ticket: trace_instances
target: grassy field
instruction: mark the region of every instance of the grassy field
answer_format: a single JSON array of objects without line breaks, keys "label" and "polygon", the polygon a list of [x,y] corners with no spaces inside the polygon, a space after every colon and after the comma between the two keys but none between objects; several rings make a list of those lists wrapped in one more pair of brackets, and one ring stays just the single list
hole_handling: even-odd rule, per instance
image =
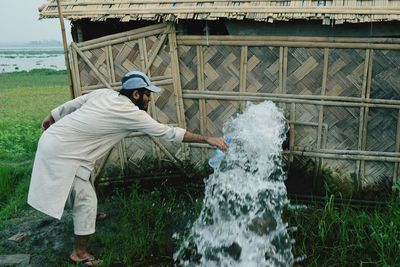
[{"label": "grassy field", "polygon": [[5,73],[0,75],[0,208],[0,223],[18,209],[25,206],[25,202],[31,169],[38,139],[41,133],[40,126],[41,121],[49,112],[53,108],[69,99],[66,74],[63,70],[58,72],[49,70],[36,70],[31,72]]},{"label": "grassy field", "polygon": [[[395,198],[389,201],[383,206],[368,209],[353,207],[348,204],[336,205],[339,201],[332,196],[326,196],[323,202],[311,203],[306,209],[288,209],[283,216],[290,226],[297,226],[298,230],[291,234],[296,241],[293,251],[296,257],[307,256],[296,266],[400,266],[400,206]],[[105,260],[105,266],[173,266],[172,255],[178,245],[171,235],[176,231],[183,231],[186,225],[195,218],[201,208],[201,194],[195,197],[188,192],[166,188],[143,191],[138,185],[124,191],[119,188],[100,192],[99,199],[101,207],[111,215],[109,219],[99,225],[97,232],[91,242],[96,255]],[[5,229],[22,213],[31,210],[26,204],[26,199],[32,165],[37,142],[41,133],[40,122],[51,109],[69,99],[66,72],[41,71],[0,74],[0,230]],[[65,238],[66,246],[49,246],[42,250],[38,249],[38,243],[27,243],[26,247],[0,248],[0,254],[31,253],[40,253],[41,261],[39,266],[69,266],[66,260],[73,241],[65,237],[72,237],[72,220],[66,220],[64,228],[58,233],[61,244]],[[57,238],[49,232],[43,239]]]}]

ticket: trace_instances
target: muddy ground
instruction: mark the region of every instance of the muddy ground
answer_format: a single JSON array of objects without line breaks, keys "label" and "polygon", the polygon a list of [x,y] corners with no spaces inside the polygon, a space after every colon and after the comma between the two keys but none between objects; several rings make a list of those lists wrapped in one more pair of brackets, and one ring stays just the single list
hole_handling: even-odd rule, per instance
[{"label": "muddy ground", "polygon": [[[68,266],[68,257],[74,241],[72,233],[72,217],[70,212],[65,212],[61,221],[54,219],[32,209],[30,209],[22,212],[18,218],[12,219],[8,222],[6,227],[0,231],[0,250],[2,255],[21,254],[27,254],[31,255],[30,265],[22,264],[16,266],[55,266],[63,262],[65,258],[65,265]],[[9,238],[19,233],[26,234],[28,235],[20,241],[10,241]]]}]

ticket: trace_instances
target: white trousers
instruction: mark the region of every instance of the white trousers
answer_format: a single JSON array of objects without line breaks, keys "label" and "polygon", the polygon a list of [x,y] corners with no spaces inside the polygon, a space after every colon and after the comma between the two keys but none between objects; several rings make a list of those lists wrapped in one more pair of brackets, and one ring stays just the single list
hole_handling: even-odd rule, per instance
[{"label": "white trousers", "polygon": [[72,210],[74,229],[74,235],[90,235],[94,233],[95,229],[97,210],[97,198],[94,186],[89,179],[83,179],[75,175],[75,177],[68,200],[68,203]]}]

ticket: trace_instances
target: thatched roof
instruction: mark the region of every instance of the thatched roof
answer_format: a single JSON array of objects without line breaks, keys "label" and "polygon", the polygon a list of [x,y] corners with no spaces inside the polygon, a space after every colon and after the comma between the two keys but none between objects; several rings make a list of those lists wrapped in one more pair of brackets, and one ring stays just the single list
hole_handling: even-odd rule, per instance
[{"label": "thatched roof", "polygon": [[[278,20],[305,19],[320,19],[325,24],[340,24],[346,22],[357,23],[366,22],[400,20],[400,1],[386,0],[256,0],[170,0],[60,0],[64,17],[70,20],[77,20],[85,18],[95,21],[102,21],[112,18],[116,18],[122,21],[143,20],[174,21],[184,19],[215,20],[223,18],[241,20],[246,19],[271,22]],[[56,0],[49,0],[40,10],[40,18],[51,18],[58,17]]]}]

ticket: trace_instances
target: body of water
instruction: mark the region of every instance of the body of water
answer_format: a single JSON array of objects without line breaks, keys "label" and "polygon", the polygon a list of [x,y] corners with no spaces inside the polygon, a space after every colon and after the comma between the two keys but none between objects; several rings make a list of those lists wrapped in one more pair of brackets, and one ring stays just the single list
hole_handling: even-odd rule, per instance
[{"label": "body of water", "polygon": [[62,70],[66,69],[65,64],[63,48],[61,47],[0,47],[0,73],[8,72],[23,71],[29,71],[33,69],[41,69],[45,68],[47,69]]}]

